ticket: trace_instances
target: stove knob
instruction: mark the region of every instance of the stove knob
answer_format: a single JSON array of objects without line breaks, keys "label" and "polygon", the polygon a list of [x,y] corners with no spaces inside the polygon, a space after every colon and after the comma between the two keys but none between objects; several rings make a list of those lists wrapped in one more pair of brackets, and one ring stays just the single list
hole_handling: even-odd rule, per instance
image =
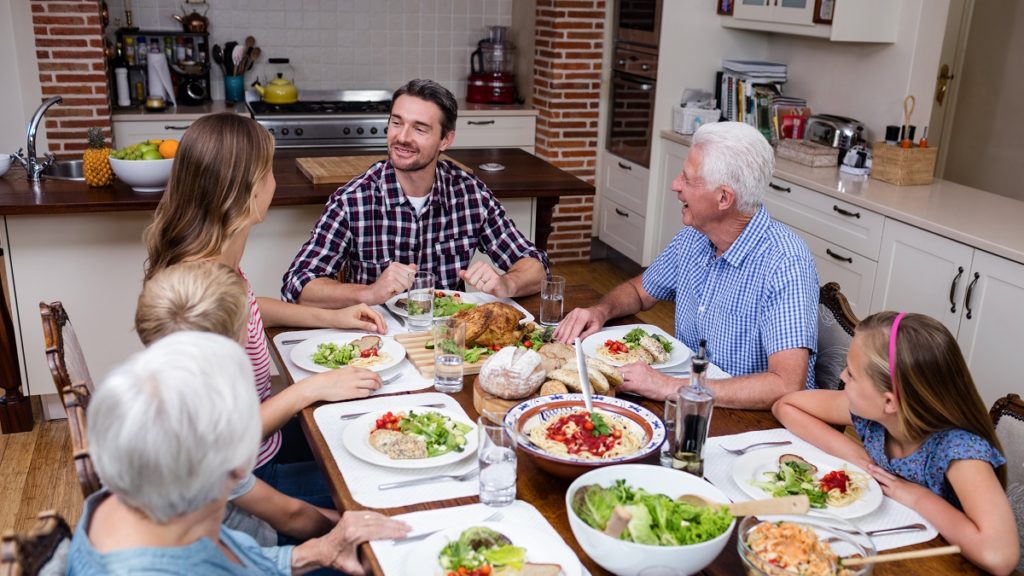
[{"label": "stove knob", "polygon": [[371,127],[370,132],[371,134],[376,135],[378,132],[377,128],[375,127]]},{"label": "stove knob", "polygon": [[275,129],[273,128],[269,128],[268,131],[272,136],[275,135]]},{"label": "stove knob", "polygon": [[344,127],[342,133],[347,136],[348,135],[351,133],[351,129],[348,127]]},{"label": "stove knob", "polygon": [[303,129],[301,128],[296,128],[294,132],[296,136],[302,136],[303,134]]},{"label": "stove knob", "polygon": [[361,135],[364,134],[364,128],[360,127],[358,127],[357,130],[357,134]]},{"label": "stove knob", "polygon": [[282,128],[281,131],[282,136],[287,136],[289,133],[289,129],[287,128]]},{"label": "stove knob", "polygon": [[386,135],[388,131],[388,127],[386,125],[383,129],[383,134],[385,134]]}]

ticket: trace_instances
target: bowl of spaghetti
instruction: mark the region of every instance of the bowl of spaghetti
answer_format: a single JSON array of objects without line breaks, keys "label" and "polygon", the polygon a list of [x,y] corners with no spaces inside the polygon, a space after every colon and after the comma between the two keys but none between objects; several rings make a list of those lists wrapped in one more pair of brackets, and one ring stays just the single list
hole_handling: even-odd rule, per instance
[{"label": "bowl of spaghetti", "polygon": [[843,567],[841,558],[872,556],[877,552],[870,537],[854,524],[837,516],[817,511],[814,515],[798,516],[772,516],[746,517],[739,523],[737,543],[738,551],[749,576],[786,576],[797,574],[808,576],[865,576],[871,573],[872,563],[854,567]]},{"label": "bowl of spaghetti", "polygon": [[581,394],[557,394],[529,399],[511,408],[504,418],[504,425],[518,434],[520,451],[535,462],[537,466],[553,475],[566,478],[574,478],[587,471],[598,467],[644,460],[659,449],[665,439],[665,428],[660,418],[648,410],[634,403],[613,397],[593,396],[594,413],[587,413]]}]

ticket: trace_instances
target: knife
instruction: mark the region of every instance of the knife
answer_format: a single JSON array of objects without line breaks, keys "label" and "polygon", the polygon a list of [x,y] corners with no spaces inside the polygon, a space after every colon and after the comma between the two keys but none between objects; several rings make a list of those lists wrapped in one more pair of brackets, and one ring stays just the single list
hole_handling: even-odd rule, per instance
[{"label": "knife", "polygon": [[593,412],[592,390],[591,385],[587,371],[585,357],[579,337],[575,337],[575,343],[577,369],[579,374],[585,407],[588,412]]},{"label": "knife", "polygon": [[385,306],[385,310],[403,327],[405,327],[405,318],[398,314],[389,307]]}]

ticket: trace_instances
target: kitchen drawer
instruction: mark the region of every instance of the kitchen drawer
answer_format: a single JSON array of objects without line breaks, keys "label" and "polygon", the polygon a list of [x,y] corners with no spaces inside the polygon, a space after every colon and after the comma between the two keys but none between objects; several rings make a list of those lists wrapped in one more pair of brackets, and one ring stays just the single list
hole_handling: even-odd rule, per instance
[{"label": "kitchen drawer", "polygon": [[166,120],[164,121],[154,121],[136,122],[130,121],[113,123],[113,140],[115,148],[121,148],[144,140],[155,139],[180,139],[185,131],[194,120]]},{"label": "kitchen drawer", "polygon": [[793,229],[806,242],[815,260],[820,286],[830,282],[837,282],[858,318],[863,318],[869,314],[877,267],[877,262],[838,246],[798,229]]},{"label": "kitchen drawer", "polygon": [[649,169],[640,165],[618,157],[606,151],[603,156],[599,189],[602,199],[607,199],[641,215],[647,215],[647,192],[649,176]]},{"label": "kitchen drawer", "polygon": [[601,199],[599,237],[602,241],[632,260],[639,263],[642,258],[645,228],[645,218],[633,211],[607,199]]},{"label": "kitchen drawer", "polygon": [[849,251],[853,251],[874,261],[878,260],[884,223],[882,215],[777,178],[772,178],[772,185],[765,195],[765,203],[772,217],[797,229],[805,231]]},{"label": "kitchen drawer", "polygon": [[526,116],[508,116],[504,115],[484,116],[461,116],[457,119],[455,140],[451,148],[534,147],[535,143],[535,133],[536,117],[532,115]]}]

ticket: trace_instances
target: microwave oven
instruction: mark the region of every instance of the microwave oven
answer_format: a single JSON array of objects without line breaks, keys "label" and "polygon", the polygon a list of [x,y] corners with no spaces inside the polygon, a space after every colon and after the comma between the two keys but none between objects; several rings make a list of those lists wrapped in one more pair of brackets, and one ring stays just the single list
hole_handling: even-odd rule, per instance
[{"label": "microwave oven", "polygon": [[616,0],[615,7],[615,39],[620,42],[625,42],[654,47],[658,46],[659,42],[662,4],[662,0]]}]

